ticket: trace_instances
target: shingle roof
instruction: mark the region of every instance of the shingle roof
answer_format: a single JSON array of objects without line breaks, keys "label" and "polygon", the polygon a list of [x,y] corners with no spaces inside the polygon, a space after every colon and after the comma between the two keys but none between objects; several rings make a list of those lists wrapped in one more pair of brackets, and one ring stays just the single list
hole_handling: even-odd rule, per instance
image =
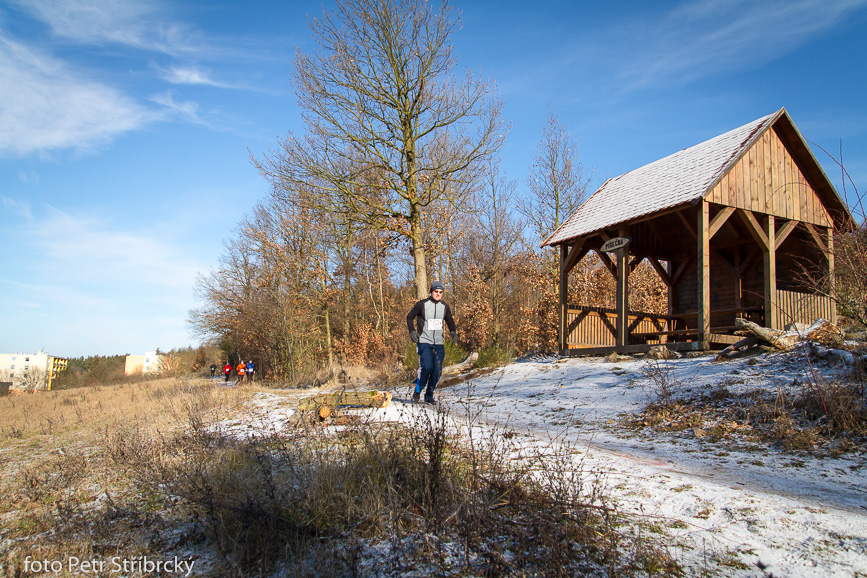
[{"label": "shingle roof", "polygon": [[544,242],[543,246],[555,244],[682,204],[698,201],[716,181],[763,130],[784,113],[782,109],[775,113],[761,118],[721,135],[609,180],[601,187]]}]

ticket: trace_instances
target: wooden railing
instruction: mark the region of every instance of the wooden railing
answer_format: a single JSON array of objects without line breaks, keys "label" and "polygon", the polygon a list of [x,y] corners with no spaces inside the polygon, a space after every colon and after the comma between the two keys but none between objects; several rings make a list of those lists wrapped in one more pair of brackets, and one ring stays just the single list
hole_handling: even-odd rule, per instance
[{"label": "wooden railing", "polygon": [[[660,343],[675,341],[690,341],[698,338],[697,317],[695,310],[672,316],[642,312],[631,312],[628,317],[629,336],[628,341],[629,345]],[[616,326],[617,314],[615,309],[595,307],[572,307],[567,310],[567,347],[574,348],[616,345]],[[712,333],[731,333],[734,329],[734,317],[750,318],[761,325],[763,321],[762,307],[745,307],[736,309],[714,310],[710,312]]]},{"label": "wooden railing", "polygon": [[[567,309],[566,325],[568,334],[567,343],[568,347],[612,346],[616,344],[616,331],[617,313],[615,309],[596,307],[572,307]],[[629,333],[649,333],[669,330],[673,328],[672,322],[673,318],[663,315],[641,312],[631,312],[628,317]],[[646,341],[642,340],[635,343],[643,343]]]},{"label": "wooden railing", "polygon": [[816,319],[820,318],[836,323],[835,303],[828,297],[807,293],[793,291],[777,290],[776,295],[777,327],[783,329],[786,324],[794,322],[809,324],[813,323]]}]

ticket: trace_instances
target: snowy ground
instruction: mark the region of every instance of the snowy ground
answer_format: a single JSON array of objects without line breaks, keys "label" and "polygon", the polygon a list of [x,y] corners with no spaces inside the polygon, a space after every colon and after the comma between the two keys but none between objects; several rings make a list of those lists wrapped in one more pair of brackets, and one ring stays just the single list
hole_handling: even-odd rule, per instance
[{"label": "snowy ground", "polygon": [[[867,576],[867,458],[862,447],[841,457],[818,457],[769,447],[735,443],[714,444],[699,439],[689,430],[676,434],[652,434],[648,428],[638,431],[623,426],[623,415],[640,411],[654,396],[646,374],[646,361],[632,359],[613,363],[598,359],[548,359],[512,363],[485,376],[437,391],[439,402],[460,423],[509,429],[525,446],[564,445],[572,449],[575,467],[604,482],[606,492],[622,511],[642,515],[658,522],[669,537],[674,553],[688,569],[714,567],[731,576]],[[706,390],[724,382],[730,391],[768,390],[785,392],[810,379],[812,369],[797,355],[778,354],[714,364],[710,356],[659,362],[680,395]],[[246,414],[221,426],[237,433],[281,429],[292,413],[292,401],[274,392],[257,396]],[[414,412],[431,410],[430,406],[408,403],[409,387],[395,391],[391,407],[366,411],[373,420],[410,421]]]}]

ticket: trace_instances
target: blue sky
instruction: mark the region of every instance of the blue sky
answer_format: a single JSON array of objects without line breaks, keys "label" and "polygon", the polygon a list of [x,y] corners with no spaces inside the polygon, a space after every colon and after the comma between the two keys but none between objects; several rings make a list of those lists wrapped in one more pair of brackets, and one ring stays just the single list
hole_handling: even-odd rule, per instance
[{"label": "blue sky", "polygon": [[[269,189],[249,162],[248,151],[258,156],[275,146],[277,138],[302,129],[290,81],[295,48],[313,49],[307,21],[334,5],[329,1],[222,1],[0,0],[0,352],[45,350],[59,356],[132,353],[196,344],[186,325],[187,311],[197,305],[192,291],[196,274],[212,268],[240,220]],[[842,140],[844,161],[859,190],[867,189],[867,36],[867,0],[709,0],[678,2],[500,1],[455,2],[464,26],[453,36],[459,70],[470,69],[495,83],[511,130],[502,153],[504,169],[521,191],[547,114],[553,111],[579,141],[583,162],[596,184],[785,107],[805,137],[837,155]],[[831,180],[840,188],[839,169],[814,147]]]}]

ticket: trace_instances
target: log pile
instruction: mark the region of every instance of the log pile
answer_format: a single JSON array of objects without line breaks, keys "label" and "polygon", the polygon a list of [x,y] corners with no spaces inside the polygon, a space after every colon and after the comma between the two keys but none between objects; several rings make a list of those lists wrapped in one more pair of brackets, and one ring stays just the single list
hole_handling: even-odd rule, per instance
[{"label": "log pile", "polygon": [[720,361],[736,357],[757,347],[763,347],[770,350],[783,351],[792,351],[798,344],[806,341],[817,342],[830,347],[839,347],[843,344],[844,338],[842,331],[835,325],[823,319],[818,319],[811,325],[807,327],[790,326],[785,330],[781,330],[766,328],[744,319],[735,319],[736,334],[745,336],[744,338],[721,351],[715,360]]}]

